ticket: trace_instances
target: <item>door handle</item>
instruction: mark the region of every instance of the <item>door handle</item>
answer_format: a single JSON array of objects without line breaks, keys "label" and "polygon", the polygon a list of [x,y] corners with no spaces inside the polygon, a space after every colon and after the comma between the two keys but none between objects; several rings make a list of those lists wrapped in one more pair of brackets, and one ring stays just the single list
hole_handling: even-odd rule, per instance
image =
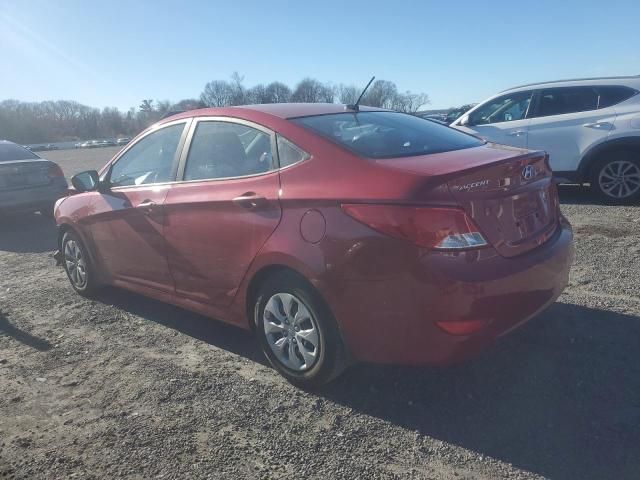
[{"label": "door handle", "polygon": [[506,134],[509,136],[520,136],[526,133],[526,131],[522,130],[514,130],[516,131],[512,131]]},{"label": "door handle", "polygon": [[249,210],[257,208],[265,203],[266,203],[266,198],[253,192],[248,192],[240,196],[233,198],[233,203]]},{"label": "door handle", "polygon": [[157,205],[156,203],[150,200],[145,200],[138,205],[137,204],[136,209],[142,210],[145,214],[150,214],[152,211]]},{"label": "door handle", "polygon": [[601,129],[608,128],[612,125],[608,122],[594,122],[592,123],[587,123],[583,124],[583,127],[598,129]]}]

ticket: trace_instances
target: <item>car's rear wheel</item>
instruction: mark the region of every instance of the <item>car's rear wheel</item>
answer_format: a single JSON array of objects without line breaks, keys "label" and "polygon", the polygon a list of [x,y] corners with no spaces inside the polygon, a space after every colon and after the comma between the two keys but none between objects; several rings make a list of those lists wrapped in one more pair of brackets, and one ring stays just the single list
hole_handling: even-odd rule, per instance
[{"label": "car's rear wheel", "polygon": [[617,151],[602,155],[604,156],[597,161],[592,170],[591,181],[591,188],[604,202],[612,204],[628,204],[640,199],[640,153],[629,151]]},{"label": "car's rear wheel", "polygon": [[289,272],[282,272],[267,279],[258,292],[254,307],[254,318],[257,336],[263,352],[275,369],[289,381],[298,386],[310,388],[325,384],[338,376],[346,367],[344,349],[338,327],[328,307],[315,289],[297,275]]},{"label": "car's rear wheel", "polygon": [[76,234],[71,231],[67,231],[63,236],[61,244],[61,249],[63,260],[63,265],[72,286],[78,293],[84,296],[90,296],[96,292],[97,285],[93,268],[85,246]]}]

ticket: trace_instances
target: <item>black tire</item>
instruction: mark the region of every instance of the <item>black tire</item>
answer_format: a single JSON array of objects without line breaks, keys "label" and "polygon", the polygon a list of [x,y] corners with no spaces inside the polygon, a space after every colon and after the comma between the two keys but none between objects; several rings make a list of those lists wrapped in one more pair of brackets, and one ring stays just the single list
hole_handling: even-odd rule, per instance
[{"label": "black tire", "polygon": [[[618,205],[623,205],[637,202],[640,198],[640,184],[635,181],[640,182],[640,177],[636,176],[640,173],[640,152],[623,150],[604,152],[591,168],[590,181],[592,192],[603,202],[607,204]],[[622,166],[627,169],[627,173],[632,172],[632,178],[626,175],[619,177],[616,175],[618,171],[618,166]],[[613,176],[620,179],[620,184],[612,186]]]},{"label": "black tire", "polygon": [[[314,388],[324,385],[339,376],[346,367],[346,354],[337,324],[329,308],[316,290],[302,277],[292,272],[278,272],[265,280],[258,291],[253,308],[255,331],[262,350],[273,367],[292,384],[304,388]],[[295,308],[296,313],[300,311],[300,303],[310,313],[311,317],[307,326],[313,322],[317,332],[318,343],[314,361],[305,366],[304,370],[296,370],[285,364],[273,351],[267,336],[272,340],[279,333],[267,334],[265,330],[266,315],[273,319],[271,312],[265,313],[268,302],[273,298],[275,302],[282,306],[282,302],[276,302],[282,294],[292,296],[299,304]],[[313,345],[297,335],[302,334],[291,331],[288,338],[295,338],[309,346]],[[303,356],[298,344],[292,347],[297,359],[301,360]],[[282,334],[281,341],[287,334]],[[289,329],[294,328],[287,323]],[[291,339],[287,345],[291,346]],[[305,347],[305,351],[311,350]]]},{"label": "black tire", "polygon": [[[63,260],[63,266],[70,282],[75,291],[81,295],[86,297],[90,297],[94,295],[98,288],[94,269],[86,248],[75,232],[71,231],[67,231],[62,238],[60,249]],[[84,272],[84,278],[82,278],[81,272]],[[79,255],[76,254],[76,247]]]}]

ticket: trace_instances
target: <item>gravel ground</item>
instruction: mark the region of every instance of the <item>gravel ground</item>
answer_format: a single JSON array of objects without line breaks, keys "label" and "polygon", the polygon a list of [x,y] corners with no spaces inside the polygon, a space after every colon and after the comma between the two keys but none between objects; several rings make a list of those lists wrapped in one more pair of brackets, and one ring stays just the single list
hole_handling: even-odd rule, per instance
[{"label": "gravel ground", "polygon": [[[608,207],[592,205],[584,189],[562,188],[563,209],[576,230],[577,256],[569,288],[554,306],[471,362],[449,369],[414,369],[359,365],[322,392],[308,393],[293,388],[265,364],[251,335],[231,327],[127,292],[109,289],[93,302],[76,295],[48,255],[54,248],[54,225],[38,215],[1,220],[0,237],[0,478],[23,479],[81,478],[262,478],[367,479],[558,478],[587,479],[640,478],[640,373],[638,347],[640,336],[640,209],[636,207]],[[60,163],[67,173],[98,166],[117,149],[47,152],[47,157]]]}]

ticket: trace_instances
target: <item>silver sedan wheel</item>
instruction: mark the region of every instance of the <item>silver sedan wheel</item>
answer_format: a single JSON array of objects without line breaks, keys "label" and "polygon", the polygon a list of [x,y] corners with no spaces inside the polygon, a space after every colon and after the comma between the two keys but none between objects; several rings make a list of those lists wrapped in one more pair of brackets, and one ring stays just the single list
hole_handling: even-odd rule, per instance
[{"label": "silver sedan wheel", "polygon": [[263,315],[263,325],[268,345],[280,363],[289,369],[301,372],[309,370],[317,361],[321,347],[319,331],[317,323],[307,306],[297,297],[288,293],[279,293],[272,296],[266,304]]},{"label": "silver sedan wheel", "polygon": [[620,199],[626,198],[635,194],[640,190],[640,167],[636,164],[629,161],[620,160],[608,163],[600,172],[598,180],[601,190],[607,195],[613,198]]},{"label": "silver sedan wheel", "polygon": [[65,243],[64,252],[64,259],[67,272],[70,279],[76,288],[83,288],[86,284],[87,278],[86,263],[79,245],[75,240],[69,240]]}]

